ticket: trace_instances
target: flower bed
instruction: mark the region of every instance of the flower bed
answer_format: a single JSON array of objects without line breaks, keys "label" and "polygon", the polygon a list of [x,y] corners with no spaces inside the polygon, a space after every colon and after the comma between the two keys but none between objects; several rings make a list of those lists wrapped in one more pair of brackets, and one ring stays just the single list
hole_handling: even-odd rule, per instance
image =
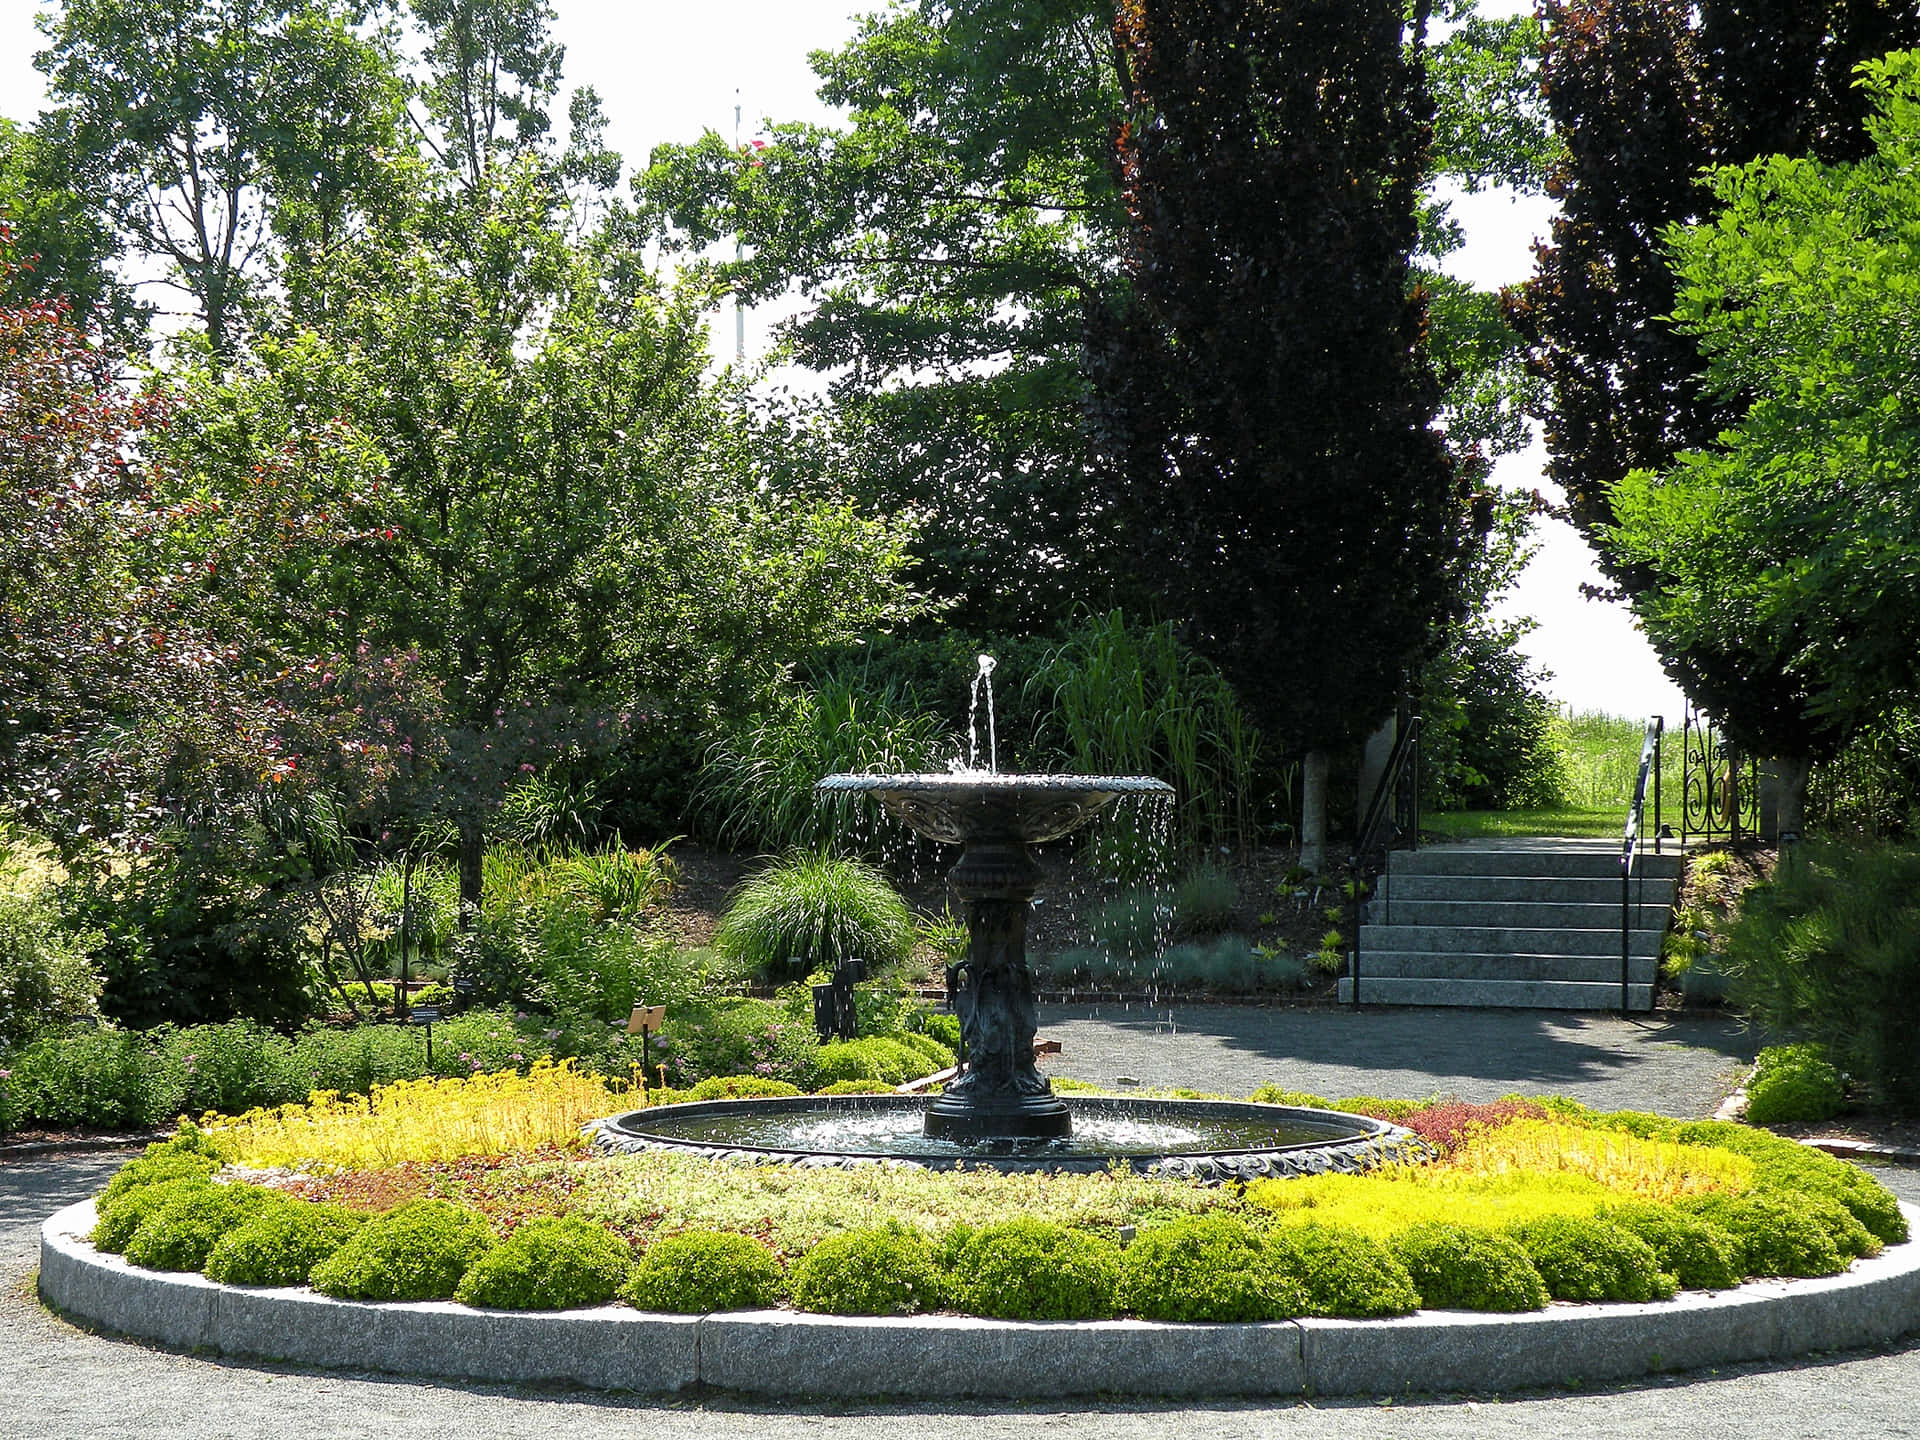
[{"label": "flower bed", "polygon": [[[1348,1100],[1416,1122],[1429,1112],[1444,1155],[1434,1163],[1223,1188],[1115,1171],[1082,1176],[876,1167],[848,1170],[723,1166],[678,1154],[599,1158],[553,1141],[608,1099],[600,1082],[556,1065],[516,1074],[397,1087],[350,1106],[320,1096],[309,1106],[187,1126],[118,1173],[100,1199],[95,1246],[151,1268],[198,1271],[243,1283],[304,1283],[338,1298],[453,1299],[498,1308],[550,1308],[625,1299],[648,1309],[699,1313],[776,1304],[827,1314],[963,1313],[1013,1319],[1114,1317],[1208,1321],[1406,1314],[1419,1307],[1525,1311],[1553,1301],[1654,1300],[1763,1275],[1828,1276],[1908,1234],[1890,1193],[1849,1165],[1749,1127],[1590,1111],[1564,1099],[1476,1107]],[[220,1164],[302,1166],[258,1185]]]}]

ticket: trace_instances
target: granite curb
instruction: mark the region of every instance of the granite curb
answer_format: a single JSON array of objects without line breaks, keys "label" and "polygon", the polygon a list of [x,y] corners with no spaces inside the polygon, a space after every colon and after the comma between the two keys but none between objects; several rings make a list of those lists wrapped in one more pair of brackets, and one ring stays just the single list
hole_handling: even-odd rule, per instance
[{"label": "granite curb", "polygon": [[0,1144],[0,1163],[17,1159],[31,1159],[69,1154],[81,1154],[141,1146],[167,1140],[173,1132],[167,1130],[141,1133],[95,1136],[62,1140],[22,1142],[13,1144]]},{"label": "granite curb", "polygon": [[[1800,1281],[1754,1281],[1726,1293],[1689,1292],[1666,1304],[1558,1306],[1517,1316],[1435,1311],[1388,1321],[1305,1320],[1243,1325],[1174,1325],[1137,1321],[1032,1324],[943,1315],[884,1320],[765,1311],[691,1316],[650,1315],[614,1306],[555,1313],[482,1311],[448,1302],[378,1304],[332,1300],[307,1290],[222,1286],[197,1275],[144,1271],[91,1248],[92,1200],[54,1213],[42,1226],[39,1292],[52,1309],[107,1330],[179,1349],[319,1366],[496,1382],[565,1383],[600,1389],[669,1393],[697,1387],[769,1396],[1054,1398],[1071,1395],[1182,1396],[1358,1395],[1442,1391],[1494,1392],[1532,1386],[1606,1380],[1881,1344],[1920,1329],[1920,1241],[1897,1246],[1839,1276]],[[1920,1206],[1901,1206],[1920,1236]]]}]

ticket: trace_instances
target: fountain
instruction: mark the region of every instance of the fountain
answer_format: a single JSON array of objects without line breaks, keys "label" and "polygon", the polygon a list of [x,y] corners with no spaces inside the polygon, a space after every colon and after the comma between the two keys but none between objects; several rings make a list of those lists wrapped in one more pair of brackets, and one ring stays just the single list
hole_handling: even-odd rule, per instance
[{"label": "fountain", "polygon": [[[889,1160],[920,1164],[984,1163],[1005,1169],[1097,1169],[1119,1159],[1138,1168],[1214,1179],[1367,1167],[1393,1151],[1420,1148],[1408,1131],[1367,1117],[1254,1104],[1136,1099],[1062,1099],[1035,1067],[1037,1010],[1025,939],[1030,905],[1043,875],[1029,849],[1077,831],[1121,795],[1172,801],[1172,787],[1152,777],[998,773],[991,693],[992,657],[980,656],[970,711],[967,761],[942,774],[832,774],[815,787],[822,796],[868,795],[917,834],[962,850],[948,881],[964,907],[969,948],[948,973],[948,998],[961,1020],[960,1070],[930,1102],[918,1095],[713,1101],[663,1107],[597,1121],[590,1129],[599,1148],[619,1150],[673,1149],[742,1160],[842,1164]],[[976,715],[983,688],[987,696],[988,768],[980,769]]]}]

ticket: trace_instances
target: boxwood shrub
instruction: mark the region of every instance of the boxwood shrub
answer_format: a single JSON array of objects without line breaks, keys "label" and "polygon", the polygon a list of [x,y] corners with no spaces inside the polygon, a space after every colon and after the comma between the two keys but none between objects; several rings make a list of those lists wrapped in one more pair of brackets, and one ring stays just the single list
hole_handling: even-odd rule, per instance
[{"label": "boxwood shrub", "polygon": [[1354,1318],[1375,1318],[1412,1313],[1420,1307],[1420,1297],[1406,1268],[1385,1244],[1358,1231],[1336,1226],[1307,1224],[1276,1229],[1266,1237],[1269,1247],[1303,1287],[1306,1315]]},{"label": "boxwood shrub", "polygon": [[1667,1206],[1641,1202],[1622,1205],[1602,1211],[1600,1217],[1639,1237],[1653,1249],[1661,1270],[1673,1275],[1682,1289],[1717,1290],[1736,1287],[1742,1279],[1741,1246],[1728,1231],[1700,1217]]},{"label": "boxwood shrub", "polygon": [[1401,1232],[1392,1239],[1393,1254],[1403,1263],[1424,1307],[1507,1312],[1543,1309],[1549,1298],[1544,1281],[1523,1248],[1508,1236],[1443,1222],[1428,1222]]},{"label": "boxwood shrub", "polygon": [[604,1304],[613,1299],[628,1278],[634,1261],[629,1243],[603,1226],[573,1216],[542,1216],[529,1221],[483,1254],[464,1272],[453,1298],[471,1306],[517,1310],[557,1310]]},{"label": "boxwood shrub", "polygon": [[184,1178],[210,1178],[220,1167],[218,1161],[208,1156],[192,1152],[156,1146],[151,1152],[122,1166],[111,1179],[99,1198],[102,1211],[128,1192],[142,1186]]},{"label": "boxwood shrub", "polygon": [[338,1205],[292,1201],[260,1207],[236,1229],[220,1238],[207,1255],[203,1273],[221,1283],[266,1286],[306,1285],[314,1268],[332,1255],[366,1223],[367,1216]]},{"label": "boxwood shrub", "polygon": [[755,1075],[711,1076],[697,1083],[677,1097],[683,1101],[701,1101],[738,1098],[774,1098],[798,1096],[803,1093],[800,1088],[790,1083]]},{"label": "boxwood shrub", "polygon": [[409,1202],[368,1223],[331,1256],[313,1269],[310,1283],[322,1293],[344,1299],[419,1301],[452,1298],[465,1271],[495,1243],[483,1216],[445,1200],[421,1199]]},{"label": "boxwood shrub", "polygon": [[833,1314],[878,1315],[909,1314],[939,1306],[946,1299],[947,1283],[926,1238],[900,1225],[851,1231],[822,1240],[790,1267],[789,1276],[792,1299],[801,1310]]},{"label": "boxwood shrub", "polygon": [[127,1243],[124,1253],[129,1263],[158,1271],[202,1271],[215,1244],[262,1209],[297,1203],[265,1187],[237,1184],[187,1185],[149,1212]]},{"label": "boxwood shrub", "polygon": [[949,1281],[957,1305],[971,1314],[1014,1320],[1079,1320],[1109,1318],[1116,1314],[1116,1291],[1121,1269],[1120,1247],[1099,1235],[1026,1216],[974,1230],[960,1249]]},{"label": "boxwood shrub", "polygon": [[207,1173],[190,1173],[171,1180],[161,1180],[124,1190],[119,1195],[102,1199],[97,1206],[97,1221],[90,1238],[97,1249],[107,1253],[121,1253],[147,1218],[179,1195],[188,1191],[213,1188]]},{"label": "boxwood shrub", "polygon": [[1754,1125],[1826,1120],[1839,1113],[1844,1103],[1844,1086],[1839,1072],[1816,1045],[1802,1044],[1764,1048],[1760,1053],[1754,1074],[1748,1086],[1747,1120]]},{"label": "boxwood shrub", "polygon": [[1120,1298],[1125,1310],[1151,1320],[1221,1322],[1274,1320],[1305,1313],[1309,1302],[1303,1283],[1260,1234],[1233,1215],[1202,1215],[1143,1229],[1125,1252],[1121,1267]]},{"label": "boxwood shrub", "polygon": [[648,1311],[687,1314],[771,1307],[785,1295],[788,1281],[777,1259],[764,1244],[741,1234],[713,1231],[689,1231],[655,1240],[641,1256],[621,1294],[637,1308]]},{"label": "boxwood shrub", "polygon": [[1614,1301],[1639,1303],[1672,1298],[1678,1287],[1676,1279],[1661,1270],[1656,1253],[1647,1242],[1626,1229],[1603,1220],[1567,1215],[1547,1215],[1517,1227],[1512,1233],[1538,1271],[1551,1298],[1566,1301]]},{"label": "boxwood shrub", "polygon": [[1810,1277],[1835,1274],[1845,1269],[1848,1262],[1821,1221],[1785,1196],[1761,1192],[1736,1195],[1718,1193],[1687,1197],[1675,1202],[1677,1208],[1720,1227],[1734,1238],[1740,1249],[1740,1267],[1743,1275],[1762,1276]]},{"label": "boxwood shrub", "polygon": [[820,1047],[816,1059],[816,1072],[820,1082],[825,1084],[849,1080],[866,1081],[896,1086],[952,1065],[952,1056],[935,1042],[927,1041],[928,1046],[947,1055],[946,1059],[931,1064],[927,1054],[901,1037],[877,1036],[829,1043]]}]

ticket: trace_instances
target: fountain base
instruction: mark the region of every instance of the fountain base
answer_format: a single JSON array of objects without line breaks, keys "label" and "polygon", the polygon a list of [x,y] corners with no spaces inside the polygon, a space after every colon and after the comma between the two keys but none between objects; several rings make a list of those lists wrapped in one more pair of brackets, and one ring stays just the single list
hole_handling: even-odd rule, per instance
[{"label": "fountain base", "polygon": [[981,1104],[963,1096],[935,1098],[928,1107],[922,1130],[927,1138],[963,1142],[994,1138],[1013,1139],[1051,1139],[1067,1137],[1072,1131],[1072,1118],[1064,1101],[1050,1094],[1015,1099],[1003,1104]]}]

